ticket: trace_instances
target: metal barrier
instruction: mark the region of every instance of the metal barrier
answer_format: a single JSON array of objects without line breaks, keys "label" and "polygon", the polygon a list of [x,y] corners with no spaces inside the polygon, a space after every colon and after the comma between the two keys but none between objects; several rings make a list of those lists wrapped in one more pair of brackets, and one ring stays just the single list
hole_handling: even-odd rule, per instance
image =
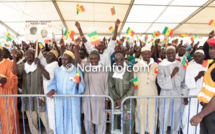
[{"label": "metal barrier", "polygon": [[[97,115],[101,114],[102,113],[97,113],[98,111],[97,109],[99,104],[103,103],[103,111],[101,112],[105,113],[104,120],[103,124],[106,124],[107,114],[107,112],[112,115],[110,117],[111,129],[111,133],[114,133],[114,123],[113,119],[114,115],[113,116],[114,110],[114,104],[112,99],[110,96],[102,95],[53,95],[54,103],[54,119],[56,124],[55,125],[55,133],[58,134],[66,133],[65,127],[67,122],[64,121],[69,118],[65,119],[63,115],[58,115],[59,113],[64,114],[66,114],[64,105],[66,106],[67,104],[65,100],[66,99],[70,101],[71,107],[69,112],[71,112],[71,123],[72,125],[73,119],[72,121],[73,116],[72,112],[76,112],[72,110],[74,104],[72,103],[73,101],[78,100],[77,98],[87,99],[86,107],[87,111],[87,115],[91,116],[93,115],[89,115],[89,107],[94,104],[95,112],[95,120],[97,120]],[[5,101],[5,106],[7,122],[7,128],[4,128],[6,124],[2,124],[2,121],[0,117],[0,134],[4,134],[4,132],[8,131],[8,134],[13,133],[19,134],[19,125],[17,121],[18,117],[17,116],[17,106],[16,102],[17,97],[21,97],[21,107],[22,115],[23,121],[22,119],[23,133],[27,134],[26,129],[24,113],[24,104],[26,100],[26,98],[29,98],[30,113],[31,122],[29,122],[30,124],[31,129],[33,132],[33,119],[32,115],[34,111],[30,110],[32,109],[31,100],[36,98],[37,106],[37,111],[38,119],[39,121],[40,119],[40,110],[39,101],[39,97],[45,97],[45,101],[47,101],[47,96],[45,95],[35,95],[33,94],[29,95],[0,95],[1,100],[3,97]],[[47,133],[50,133],[48,117],[49,115],[48,113],[47,102],[45,106],[46,119],[47,129]],[[105,104],[106,98],[108,98],[110,102],[111,108],[107,110],[105,110]],[[13,112],[14,112],[12,116],[15,118],[14,121],[11,122],[11,111],[11,106],[13,103]],[[15,132],[10,132],[11,128],[11,123],[15,123]],[[73,131],[77,129],[78,128],[73,128],[73,124],[72,126],[66,127],[72,130],[72,133],[76,133]],[[85,133],[89,134],[89,127],[90,123],[87,119],[87,132]],[[41,134],[41,126],[40,120],[39,122],[39,133]],[[61,122],[57,122],[57,118],[61,118],[63,121]],[[95,102],[95,104],[89,103],[92,98]],[[95,133],[97,134],[97,129],[95,129]],[[81,111],[78,111],[77,112],[81,114]],[[60,128],[57,126],[60,126],[64,128]],[[11,99],[8,98],[12,98],[12,102],[11,104]],[[97,122],[94,122],[94,124],[97,124]],[[63,105],[58,105],[61,103]],[[59,112],[60,110],[64,112]],[[84,117],[88,119],[89,119],[88,117]],[[58,123],[64,123],[62,124],[58,125],[60,124]],[[62,100],[62,103],[59,101]],[[77,121],[75,120],[74,120],[75,123]],[[97,128],[97,125],[94,127]],[[6,101],[10,101],[9,103]],[[63,132],[59,131],[62,130]],[[7,108],[10,107],[10,109]],[[63,106],[61,107],[58,106]],[[80,109],[81,110],[81,106]]]},{"label": "metal barrier", "polygon": [[[189,120],[196,114],[201,110],[201,106],[196,96],[129,96],[125,98],[124,98],[121,104],[121,130],[120,134],[131,134],[135,132],[139,134],[139,133],[144,134],[147,132],[151,134],[153,133],[155,134],[158,132],[161,134],[166,134],[167,128],[169,125],[171,128],[169,131],[170,134],[175,134],[179,132],[179,134],[183,131],[183,134],[199,134],[199,126],[195,127],[190,125]],[[188,104],[186,105],[183,104],[183,100],[184,98],[188,98]],[[133,114],[135,113],[135,118],[132,118],[132,114]],[[133,108],[131,107],[136,107],[134,112]],[[133,102],[135,99],[135,106]],[[135,122],[135,129],[134,126],[134,120]],[[126,105],[130,106],[126,108]],[[128,124],[129,121],[129,126]]]},{"label": "metal barrier", "polygon": [[[182,128],[183,134],[189,134],[199,133],[199,126],[197,127],[190,126],[189,120],[192,116],[196,114],[200,111],[201,107],[198,100],[195,96],[130,96],[123,99],[121,105],[120,109],[114,107],[114,102],[110,96],[102,95],[53,95],[54,103],[54,120],[56,124],[54,129],[56,134],[61,133],[61,129],[65,134],[65,126],[68,125],[64,121],[70,117],[64,119],[64,114],[68,114],[63,110],[66,103],[63,101],[66,99],[70,101],[71,105],[69,103],[70,107],[69,111],[72,117],[72,112],[76,112],[72,110],[74,104],[72,103],[75,99],[73,98],[79,98],[86,99],[86,105],[87,117],[89,113],[89,107],[94,104],[94,115],[96,121],[99,116],[97,109],[99,104],[103,103],[103,112],[105,113],[104,120],[104,124],[106,124],[107,118],[107,113],[110,113],[111,133],[114,134],[122,134],[143,133],[147,132],[156,134],[159,129],[159,133],[162,134],[166,133],[167,126],[171,126],[170,134],[175,133],[179,130],[179,134],[181,133],[180,129]],[[0,95],[1,100],[5,100],[5,106],[0,106],[6,108],[2,110],[5,112],[7,123],[2,124],[2,116],[0,119],[0,134],[4,134],[3,129],[7,129],[8,134],[13,133],[19,133],[19,124],[15,121],[18,119],[17,114],[16,102],[18,97],[21,99],[22,125],[23,133],[26,134],[26,126],[24,116],[24,102],[28,97],[29,104],[31,109],[32,108],[31,104],[32,98],[36,98],[37,113],[40,113],[39,97],[45,97],[46,102],[48,98],[44,95]],[[50,115],[46,103],[45,107],[47,130],[46,130],[48,134],[51,131],[49,126],[48,119]],[[11,120],[11,112],[14,116],[15,128],[14,132],[10,132],[12,123],[8,120]],[[107,97],[110,101],[111,108],[107,110],[104,108],[106,99]],[[29,114],[31,119],[29,127],[33,130],[33,125],[32,116],[33,112],[30,108],[30,113]],[[90,124],[89,120],[87,120],[87,128],[84,128],[87,130],[86,134],[91,134],[89,126]],[[188,104],[186,105],[183,104],[183,98],[188,98]],[[38,122],[39,132],[41,134],[41,122]],[[97,130],[98,126],[95,125],[95,133],[98,134]],[[93,99],[93,104],[89,103],[89,99]],[[72,124],[69,128],[72,130],[75,129]],[[62,116],[57,110],[62,110]],[[38,120],[40,120],[40,114],[38,114]],[[62,121],[58,122],[59,117]],[[73,121],[71,117],[71,118],[71,125]],[[116,127],[120,124],[120,128]],[[77,113],[82,113],[78,110]],[[94,124],[97,124],[95,121]],[[61,126],[62,128],[57,127]],[[13,100],[7,99],[9,98]]]}]

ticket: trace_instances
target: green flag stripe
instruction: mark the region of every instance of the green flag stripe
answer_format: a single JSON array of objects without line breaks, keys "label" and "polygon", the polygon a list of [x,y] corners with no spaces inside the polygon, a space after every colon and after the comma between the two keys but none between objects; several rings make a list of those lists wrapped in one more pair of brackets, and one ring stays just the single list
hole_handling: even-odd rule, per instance
[{"label": "green flag stripe", "polygon": [[87,35],[90,37],[97,35],[97,32],[95,31],[93,32]]},{"label": "green flag stripe", "polygon": [[166,33],[168,29],[168,27],[165,27],[164,32],[163,30],[163,34],[167,34]]}]

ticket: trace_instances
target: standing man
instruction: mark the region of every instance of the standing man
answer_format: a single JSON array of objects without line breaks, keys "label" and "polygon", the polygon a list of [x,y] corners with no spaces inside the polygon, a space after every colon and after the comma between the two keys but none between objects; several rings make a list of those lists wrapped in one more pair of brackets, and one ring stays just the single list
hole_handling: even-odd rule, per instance
[{"label": "standing man", "polygon": [[[18,74],[18,76],[22,77],[23,82],[22,85],[22,94],[43,94],[42,87],[42,76],[41,69],[35,64],[34,60],[35,55],[33,50],[30,49],[25,53],[25,57],[27,61],[26,63],[18,67],[16,59],[17,58],[17,54],[14,54],[13,59],[13,70],[15,74]],[[32,133],[38,134],[39,133],[38,122],[38,116],[40,117],[47,131],[47,119],[45,109],[45,105],[43,99],[44,98],[39,98],[39,104],[37,102],[37,97],[24,97],[23,100],[23,107],[28,119],[29,125],[31,132]],[[49,131],[50,133],[52,132],[50,131]],[[39,109],[39,114],[38,112]]]},{"label": "standing man", "polygon": [[[14,98],[15,100],[15,105],[14,103],[13,97],[6,97],[6,100],[5,97],[0,97],[0,116],[1,124],[2,134],[6,134],[9,133],[14,134],[17,132],[18,134],[20,133],[19,124],[19,119],[17,105],[17,98]],[[18,79],[16,75],[13,74],[13,65],[12,61],[3,58],[4,54],[3,49],[0,45],[0,94],[8,94],[10,95],[15,94],[15,96],[18,92],[18,88],[17,87],[18,83]],[[14,112],[14,107],[16,112],[15,114]],[[7,114],[6,112],[6,108],[8,112]],[[9,131],[8,129],[9,126]],[[17,131],[16,129],[17,126]],[[7,108],[6,106],[7,104]],[[15,117],[16,115],[16,119]]]},{"label": "standing man", "polygon": [[[79,70],[80,82],[80,83],[77,82],[72,79],[76,76],[77,69],[72,63],[73,58],[74,60],[74,54],[70,51],[66,50],[63,55],[62,60],[62,66],[56,69],[55,68],[53,81],[48,85],[47,90],[47,96],[51,99],[53,94],[62,95],[79,95],[84,92],[84,91],[85,86],[81,70],[80,72]],[[55,99],[56,103],[55,111],[56,111],[55,115],[56,121],[55,123],[56,129],[55,133],[60,134],[81,134],[81,111],[80,106],[81,108],[80,102],[80,98],[78,97],[56,97]]]},{"label": "standing man", "polygon": [[[156,69],[158,66],[158,64],[153,60],[155,59],[151,58],[151,49],[147,46],[146,46],[141,49],[141,55],[143,58],[144,59],[140,59],[138,63],[134,65],[134,71],[136,67],[137,68],[142,69],[138,71],[140,72],[134,72],[134,78],[136,78],[137,76],[138,82],[138,89],[134,91],[134,95],[137,96],[157,96],[158,94],[156,83],[156,78],[157,74]],[[155,117],[157,112],[157,107],[156,100],[152,98],[153,99],[145,99],[137,100],[136,111],[135,123],[136,125],[136,133],[138,133],[138,124],[140,127],[140,133],[143,134],[147,133],[154,134],[155,130],[156,132],[155,124],[157,124],[157,121],[155,121]],[[139,120],[138,118],[138,114],[140,115]],[[148,111],[147,109],[148,106]],[[148,116],[148,121],[147,119]],[[147,125],[148,123],[148,127]]]},{"label": "standing man", "polygon": [[[188,95],[191,96],[197,96],[201,90],[203,83],[203,79],[205,72],[208,69],[204,67],[202,67],[202,63],[203,63],[205,57],[204,52],[203,50],[196,50],[194,54],[194,60],[193,64],[188,65],[186,70],[185,83],[188,89]],[[201,111],[201,106],[196,98],[191,98],[191,99],[188,106],[187,104],[184,108],[183,117],[182,116],[183,130],[183,134],[192,134],[196,132],[198,134],[199,134],[200,130],[198,125],[197,129],[197,131],[195,127],[189,126],[189,130],[188,127],[190,118],[196,114],[198,112],[196,111]],[[190,108],[190,112],[189,110]],[[200,106],[197,106],[198,105]]]},{"label": "standing man", "polygon": [[[165,59],[159,64],[158,69],[159,72],[157,76],[157,81],[160,87],[161,87],[161,91],[160,95],[163,96],[176,96],[187,95],[188,93],[187,86],[186,88],[185,81],[185,70],[179,61],[175,60],[176,50],[177,49],[173,46],[168,46],[166,49],[167,59]],[[165,102],[163,98],[159,100],[159,116],[160,134],[162,133],[166,133],[167,127],[170,123],[172,120],[172,125],[171,127],[173,134],[177,134],[179,130],[179,126],[181,122],[180,117],[180,113],[181,99],[179,98],[174,98],[174,108],[172,108],[172,104],[173,100],[169,98],[165,98]],[[174,116],[170,116],[172,112]],[[165,110],[164,108],[165,105]]]},{"label": "standing man", "polygon": [[[122,53],[120,52],[116,52],[115,56],[116,66],[114,66],[114,71],[111,71],[109,74],[108,80],[109,86],[109,90],[110,96],[114,101],[116,108],[120,109],[122,100],[126,97],[129,96],[133,96],[134,94],[134,85],[131,81],[134,77],[132,70],[130,69],[124,61],[124,57]],[[132,104],[132,109],[130,109],[130,100],[128,100],[123,104],[124,108],[124,115],[125,117],[128,113],[127,112],[131,110],[131,112],[133,113],[129,114],[129,118],[124,119],[124,123],[123,132],[125,134],[129,133],[133,134],[134,132],[134,112],[135,104],[133,99]],[[114,129],[120,129],[121,121],[121,117],[120,115],[116,115],[114,118]],[[130,121],[130,117],[132,119],[131,126],[131,131],[130,128],[130,124],[126,123],[125,122],[126,119]]]},{"label": "standing man", "polygon": [[[85,92],[82,94],[89,95],[93,95],[91,94],[98,95],[109,95],[108,86],[108,71],[110,70],[104,70],[104,66],[101,66],[101,64],[99,64],[101,54],[96,50],[92,50],[90,53],[90,63],[85,61],[80,58],[80,54],[78,53],[79,47],[77,43],[75,46],[75,55],[77,62],[83,66],[84,67],[91,65],[92,69],[84,74],[84,79],[86,86]],[[104,108],[103,98],[92,98],[84,98],[82,102],[83,103],[83,107],[85,122],[84,120],[85,126],[85,130],[90,134],[94,133],[94,123],[96,126],[96,131],[100,134],[105,134],[106,132],[106,122],[104,122],[105,113]],[[120,21],[118,18],[115,23],[115,31],[113,36],[110,42],[114,43],[116,43],[115,42]],[[76,27],[80,30],[79,31],[82,37],[84,35],[83,34],[81,30],[80,25],[77,21],[76,23]],[[107,109],[107,102],[106,100],[105,106]],[[97,72],[92,71],[96,68]],[[97,105],[95,105],[95,101],[97,101]],[[108,44],[112,47],[111,43]],[[109,66],[110,68],[110,64],[108,64]],[[105,57],[102,58],[105,59]],[[86,44],[85,45],[87,48]]]},{"label": "standing man", "polygon": [[[191,118],[190,122],[192,126],[197,126],[200,122],[200,133],[203,134],[214,134],[215,130],[214,123],[215,125],[215,118],[214,120],[215,112],[215,72],[215,62],[214,62],[209,65],[209,69],[207,71],[204,76],[202,89],[198,96],[199,101],[203,108],[202,111],[193,117]],[[215,59],[215,39],[210,39],[206,42],[209,44],[209,52],[210,56],[214,61]]]},{"label": "standing man", "polygon": [[[52,50],[48,52],[46,58],[47,65],[44,68],[41,64],[39,58],[36,59],[36,61],[38,65],[42,72],[43,78],[43,84],[44,94],[48,94],[47,87],[52,81],[54,77],[54,73],[55,69],[59,67],[58,64],[58,62],[56,61],[58,57],[58,52],[56,50]],[[54,100],[49,98],[47,98],[47,107],[48,111],[49,127],[52,129],[48,131],[53,131],[54,134],[55,132],[54,133],[55,127],[55,121],[54,110],[55,112],[54,105]]]}]

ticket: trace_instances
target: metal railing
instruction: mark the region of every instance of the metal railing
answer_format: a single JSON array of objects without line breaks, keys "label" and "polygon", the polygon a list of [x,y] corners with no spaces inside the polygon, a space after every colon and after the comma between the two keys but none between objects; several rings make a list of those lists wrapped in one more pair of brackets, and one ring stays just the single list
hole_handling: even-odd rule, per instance
[{"label": "metal railing", "polygon": [[[194,134],[199,133],[199,126],[195,127],[194,126],[190,126],[189,120],[202,109],[199,102],[197,98],[197,96],[129,96],[125,98],[124,98],[121,104],[121,130],[120,134],[130,133],[128,134],[132,134],[135,130],[137,134],[142,133],[140,134],[147,132],[157,134],[155,133],[165,134],[167,129],[166,126],[170,126],[171,128],[168,133],[172,134],[177,133],[173,131],[177,131],[180,134],[182,129],[183,133],[184,134]],[[125,114],[128,113],[129,115],[129,130],[127,126],[127,130],[126,132],[124,131],[125,123]],[[131,117],[132,112],[136,112],[135,114],[136,120],[135,124],[136,128],[137,129],[133,128],[131,123],[133,119]],[[125,108],[124,106],[126,101],[129,101],[130,105],[130,109],[125,112]],[[140,116],[141,112],[141,108],[143,108],[144,109],[146,114],[146,118],[139,118],[144,115]],[[188,104],[186,105],[183,104],[183,99],[185,98],[189,99],[188,100]],[[136,99],[135,107],[135,111],[132,111],[133,104],[132,101]],[[149,131],[149,125],[154,126],[153,130]],[[146,102],[146,103],[138,103],[139,100],[139,102],[142,100]],[[170,122],[166,121],[168,117],[169,118],[171,119]],[[149,118],[150,115],[154,115],[154,118]],[[190,113],[191,109],[191,105],[192,107],[192,113]],[[179,113],[175,107],[178,107]],[[149,107],[154,110],[154,111],[150,110]],[[143,130],[146,132],[141,132],[141,129]],[[180,126],[175,126],[175,124],[177,124]],[[148,123],[152,121],[152,124]],[[143,124],[140,123],[142,120]],[[169,115],[169,110],[171,111]],[[146,129],[142,129],[143,127]],[[164,115],[167,114],[167,116]],[[164,124],[167,123],[169,124]]]},{"label": "metal railing", "polygon": [[[23,98],[29,98],[30,112],[31,118],[31,122],[28,123],[31,123],[31,130],[33,131],[32,112],[31,107],[32,109],[31,102],[31,98],[35,98],[36,96],[37,102],[37,108],[38,106],[37,113],[39,113],[40,113],[39,106],[39,97],[45,97],[45,101],[47,101],[47,96],[45,95],[37,95],[33,94],[23,95],[5,95],[1,94],[0,97],[0,98],[4,97],[6,107],[7,125],[8,134],[10,134],[10,127],[8,111],[8,105],[7,98],[13,98],[14,113],[15,123],[16,134],[18,134],[18,128],[16,120],[17,119],[16,115],[18,111],[16,111],[17,103],[16,105],[15,101],[17,97],[21,98],[21,109],[22,113],[23,133],[26,134],[26,129],[24,117],[24,110],[23,103]],[[114,109],[114,104],[112,99],[110,96],[102,95],[53,95],[53,97],[55,104],[55,110],[56,110],[56,102],[57,98],[61,97],[66,98],[64,97],[77,98],[95,98],[95,110],[97,107],[97,99],[99,98],[103,98],[103,102],[104,106],[107,97],[110,102],[110,104],[111,108],[106,110],[105,108],[103,109],[106,114],[104,115],[107,115],[107,111],[108,112],[112,115],[110,116],[111,128],[111,133],[115,132],[114,131],[113,129],[114,123],[112,116],[113,117]],[[47,102],[45,106],[46,107],[46,111],[45,109],[47,120],[46,119],[47,124],[47,133],[49,133],[48,117]],[[0,133],[3,134],[2,131],[2,124],[0,119]],[[41,126],[40,120],[39,122],[39,133],[41,134]],[[55,123],[55,131],[57,134],[57,126]],[[56,119],[56,111],[53,111],[55,112],[55,121],[57,124]],[[106,124],[106,116],[104,117],[104,121]],[[40,119],[40,115],[38,114],[38,119],[39,121]],[[95,113],[95,118],[97,115],[97,113]],[[96,128],[95,133],[97,133],[97,129]],[[76,111],[79,112],[81,115],[81,111]],[[62,101],[62,106],[64,105]],[[88,104],[87,102],[87,106],[88,108]],[[66,131],[62,132],[65,133],[65,132]],[[61,124],[64,125],[66,124]],[[95,126],[97,127],[96,124]],[[88,133],[90,132],[85,132]],[[2,116],[1,114],[0,116]],[[62,118],[64,118],[63,116]]]},{"label": "metal railing", "polygon": [[[110,109],[103,108],[103,112],[105,112],[104,121],[106,125],[107,121],[107,113],[111,114],[110,119],[110,133],[115,134],[139,133],[143,133],[147,132],[156,134],[158,132],[162,134],[166,133],[167,128],[165,127],[169,126],[172,128],[169,131],[170,134],[175,133],[174,131],[179,131],[180,134],[182,128],[183,134],[194,133],[199,133],[199,126],[197,127],[190,126],[189,120],[192,116],[196,114],[200,111],[201,107],[198,100],[195,96],[128,96],[122,100],[121,107],[115,108],[113,99],[109,96],[103,95],[53,95],[54,103],[55,110],[61,107],[56,107],[57,98],[71,98],[71,103],[73,98],[94,98],[94,106],[96,112],[97,104],[102,100],[98,98],[103,98],[103,107],[107,97],[110,102]],[[8,108],[9,106],[7,98],[13,98],[12,103],[10,100],[10,104],[14,103],[13,104],[13,110],[15,121],[15,133],[17,134],[19,125],[17,124],[16,119],[17,119],[16,98],[20,98],[21,102],[22,125],[23,133],[26,134],[26,127],[24,113],[25,111],[23,105],[23,98],[28,98],[30,107],[32,109],[31,102],[31,98],[36,98],[38,110],[35,112],[40,113],[39,104],[39,97],[45,97],[45,101],[47,101],[47,95],[36,95],[32,94],[30,95],[0,95],[0,98],[5,100],[5,106],[7,122],[7,126],[8,134],[13,133],[10,130],[10,126]],[[49,133],[49,125],[48,120],[49,116],[46,102],[45,109],[47,120],[46,119],[47,127],[47,133]],[[29,123],[32,131],[33,131],[32,112],[30,108],[31,120]],[[183,99],[188,97],[188,104],[186,105],[183,104]],[[2,123],[0,119],[0,134],[3,134],[2,127]],[[119,122],[114,122],[115,118],[119,117],[120,115]],[[41,134],[41,124],[39,121],[39,133]],[[57,134],[58,130],[57,125],[55,125],[55,131]],[[98,118],[98,113],[94,112],[95,118]],[[95,125],[95,133],[97,133],[97,125]],[[85,129],[87,134],[89,133],[89,128]],[[120,128],[114,127],[120,123]],[[56,110],[55,113],[55,123],[57,115],[56,114]],[[40,116],[38,113],[38,120],[40,120]],[[90,104],[87,103],[87,109]],[[171,120],[167,122],[167,118]],[[65,104],[62,102],[62,106]],[[77,112],[81,113],[81,111],[77,111]],[[63,127],[66,124],[62,124]],[[179,126],[175,125],[178,124]]]}]

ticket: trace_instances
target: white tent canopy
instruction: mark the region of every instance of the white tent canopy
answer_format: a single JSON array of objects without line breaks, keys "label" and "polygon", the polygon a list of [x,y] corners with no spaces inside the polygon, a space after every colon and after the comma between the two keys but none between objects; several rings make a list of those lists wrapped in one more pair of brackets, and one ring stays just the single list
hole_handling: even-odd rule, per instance
[{"label": "white tent canopy", "polygon": [[[119,18],[122,23],[119,28],[119,34],[124,35],[129,26],[136,34],[142,33],[147,35],[159,30],[161,33],[166,26],[174,30],[175,35],[186,33],[191,34],[196,34],[204,36],[207,36],[209,32],[215,29],[214,27],[207,25],[211,19],[215,19],[214,15],[215,9],[215,0],[143,0],[0,0],[0,13],[1,11],[0,20],[0,30],[4,32],[6,28],[16,35],[21,37],[24,33],[24,29],[26,20],[52,20],[52,30],[54,34],[59,35],[62,33],[62,28],[68,28],[75,31],[78,36],[78,32],[75,26],[75,21],[79,21],[85,34],[91,33],[96,30],[100,36],[108,36],[112,35],[108,28],[114,25],[116,19]],[[76,4],[83,5],[86,11],[77,15],[76,12]],[[116,13],[115,15],[111,15],[110,7],[115,7]]]}]

